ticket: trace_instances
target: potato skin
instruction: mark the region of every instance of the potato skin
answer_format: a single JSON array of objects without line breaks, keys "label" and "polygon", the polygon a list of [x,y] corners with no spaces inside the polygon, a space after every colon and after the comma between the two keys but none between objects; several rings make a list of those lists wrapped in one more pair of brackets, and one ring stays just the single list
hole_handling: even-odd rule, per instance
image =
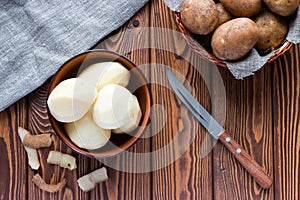
[{"label": "potato skin", "polygon": [[232,14],[235,16],[240,17],[251,17],[255,15],[260,12],[262,2],[260,1],[262,0],[220,0],[220,1],[226,10],[227,10]]},{"label": "potato skin", "polygon": [[218,19],[218,14],[216,8],[216,6],[213,0],[185,0],[182,5],[181,8],[181,12],[180,10],[182,22],[187,29],[192,32],[197,34],[204,35],[205,35],[213,31],[217,23]]},{"label": "potato skin", "polygon": [[249,52],[254,46],[257,40],[259,35],[257,26],[254,21],[248,18],[236,18],[225,23],[218,27],[215,31],[212,37],[211,45],[213,50],[214,55],[220,59],[225,60],[236,60],[241,58]]},{"label": "potato skin", "polygon": [[223,6],[221,3],[217,3],[216,5],[218,14],[218,21],[216,27],[217,27],[226,22],[232,19],[233,17]]},{"label": "potato skin", "polygon": [[279,15],[284,16],[288,16],[294,13],[297,9],[299,5],[300,0],[264,0],[264,2],[271,11]]},{"label": "potato skin", "polygon": [[259,33],[259,38],[255,46],[257,49],[262,50],[266,50],[273,47],[273,48],[278,47],[285,38],[288,30],[287,23],[284,19],[279,16],[274,14],[268,10],[264,10],[262,13],[257,16],[254,20],[258,27]]}]

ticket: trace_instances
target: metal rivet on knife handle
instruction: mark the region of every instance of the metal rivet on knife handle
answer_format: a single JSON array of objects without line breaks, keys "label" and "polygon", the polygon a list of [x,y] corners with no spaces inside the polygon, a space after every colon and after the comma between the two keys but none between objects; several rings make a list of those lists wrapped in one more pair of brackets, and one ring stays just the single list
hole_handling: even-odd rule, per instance
[{"label": "metal rivet on knife handle", "polygon": [[226,137],[226,142],[230,142],[230,137]]},{"label": "metal rivet on knife handle", "polygon": [[252,176],[259,185],[264,188],[269,188],[272,184],[272,179],[257,162],[244,150],[241,147],[233,138],[229,138],[232,140],[229,142],[226,141],[226,138],[230,137],[226,132],[225,130],[223,133],[219,135],[219,139],[224,145],[234,156],[242,165]]},{"label": "metal rivet on knife handle", "polygon": [[184,86],[176,77],[171,71],[171,70],[166,68],[168,79],[171,86],[173,90],[177,96],[195,117],[205,128],[209,132],[213,138],[220,140],[224,145],[235,157],[243,166],[253,177],[259,185],[260,184],[263,188],[269,188],[272,184],[272,180],[269,176],[259,164],[244,150],[242,150],[241,146],[233,139],[229,136],[221,125],[205,110],[197,100]]}]

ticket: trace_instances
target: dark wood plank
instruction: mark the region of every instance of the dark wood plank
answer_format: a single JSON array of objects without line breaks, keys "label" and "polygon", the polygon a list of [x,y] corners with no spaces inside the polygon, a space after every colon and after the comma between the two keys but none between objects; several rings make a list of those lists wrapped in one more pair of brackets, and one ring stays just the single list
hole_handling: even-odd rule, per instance
[{"label": "dark wood plank", "polygon": [[[138,158],[122,154],[121,155],[110,159],[104,159],[99,161],[95,159],[92,159],[90,164],[92,169],[98,168],[104,164],[108,169],[109,180],[105,183],[101,184],[97,189],[93,190],[90,194],[90,199],[151,199],[151,173],[128,173],[127,170],[135,170],[140,162],[146,162],[143,160],[138,160]],[[141,49],[141,47],[149,45],[149,34],[146,28],[149,26],[149,4],[147,4],[130,20],[120,29],[116,31],[108,37],[103,40],[95,47],[96,49],[101,48],[115,51],[131,59],[138,67],[147,64],[149,61],[149,49]],[[150,139],[146,138],[138,141],[129,151],[133,153],[145,153],[150,151]],[[140,68],[147,79],[149,78],[149,74],[147,70]]]},{"label": "dark wood plank", "polygon": [[[109,181],[99,184],[91,193],[84,193],[77,186],[77,178],[95,169],[108,164],[111,160],[103,160],[89,159],[74,153],[68,148],[53,134],[54,142],[50,148],[44,149],[38,151],[41,162],[41,167],[38,171],[31,170],[27,163],[26,154],[17,133],[17,127],[21,126],[30,130],[33,134],[46,133],[54,133],[47,118],[46,107],[46,97],[49,81],[37,90],[0,113],[0,174],[2,178],[0,182],[0,199],[188,199],[290,199],[294,200],[300,199],[300,183],[299,163],[300,141],[299,137],[300,125],[299,121],[300,73],[299,64],[300,50],[300,45],[295,46],[283,56],[271,64],[266,66],[253,77],[247,78],[243,81],[236,81],[226,69],[219,69],[224,81],[226,92],[226,117],[225,128],[274,179],[274,185],[268,190],[264,190],[258,186],[252,178],[223,146],[218,143],[210,154],[203,159],[199,154],[201,143],[206,133],[205,129],[196,121],[168,87],[168,82],[161,65],[168,65],[186,80],[184,84],[189,88],[194,90],[196,97],[201,104],[216,116],[220,114],[215,106],[223,99],[215,93],[219,83],[214,82],[217,71],[190,65],[191,61],[205,66],[209,64],[198,57],[187,47],[183,39],[175,33],[158,31],[154,29],[139,29],[150,27],[160,27],[176,30],[176,26],[173,13],[164,5],[163,0],[153,0],[126,24],[96,47],[114,50],[128,57],[139,65],[150,64],[144,71],[150,81],[161,84],[152,84],[151,89],[153,93],[153,103],[162,105],[166,113],[166,125],[162,124],[163,115],[153,116],[150,129],[145,134],[151,136],[157,128],[163,126],[162,130],[148,138],[142,139],[128,151],[135,153],[145,153],[160,149],[173,140],[178,134],[183,138],[172,151],[164,151],[158,156],[152,156],[151,162],[145,162],[153,168],[161,165],[174,157],[176,153],[184,153],[174,163],[154,172],[140,174],[123,172],[108,166]],[[53,149],[74,155],[77,160],[78,169],[71,171],[47,164],[46,160],[49,150]],[[34,186],[31,179],[37,172],[49,183],[56,183],[64,177],[69,181],[62,191],[55,194],[44,192]],[[140,160],[127,156],[113,159],[116,165],[132,170]],[[146,46],[153,46],[152,50],[139,48]],[[208,86],[204,77],[208,77],[211,81]],[[186,152],[183,145],[190,145]]]},{"label": "dark wood plank", "polygon": [[0,114],[0,146],[1,152],[0,161],[1,165],[0,170],[1,179],[0,184],[0,199],[27,199],[28,192],[27,189],[27,157],[17,132],[16,131],[18,126],[27,127],[27,102],[25,97],[19,101],[2,112]]},{"label": "dark wood plank", "polygon": [[[117,199],[131,199],[135,196],[143,197],[143,199],[149,199],[150,189],[150,179],[150,174],[143,174],[139,175],[131,174],[131,175],[108,168],[108,173],[110,178],[108,182],[97,185],[96,189],[89,193],[82,192],[78,187],[76,182],[79,177],[103,165],[98,160],[86,158],[75,153],[74,153],[61,142],[54,134],[55,140],[52,149],[71,154],[76,157],[77,161],[78,169],[71,171],[62,169],[57,166],[47,165],[46,160],[50,149],[39,150],[39,154],[41,159],[41,168],[39,172],[46,182],[55,183],[59,181],[63,178],[67,178],[67,185],[62,191],[54,194],[50,194],[42,191],[35,187],[31,181],[34,172],[29,169],[28,172],[28,177],[29,199],[97,199],[101,197],[104,199]],[[29,97],[29,130],[34,133],[53,133],[47,117],[46,102],[46,98],[48,85],[47,83],[34,92]],[[132,36],[132,35],[125,34],[125,36],[118,39],[115,36],[107,40],[97,47],[95,48],[104,48],[122,53],[127,52],[126,56],[135,61],[142,61],[139,63],[148,62],[147,51],[140,53],[132,53],[127,49],[122,49],[123,47],[137,41],[130,41]],[[148,7],[145,7],[140,13],[118,32],[121,32],[132,28],[133,21],[138,20],[140,21],[140,26],[145,26],[148,20]],[[126,187],[128,185],[135,186],[137,181],[141,179],[142,184],[139,184],[138,187],[132,188],[135,193],[128,193]],[[141,142],[139,146],[147,149],[149,141]],[[140,34],[137,31],[136,34]],[[136,39],[139,37],[133,37]]]},{"label": "dark wood plank", "polygon": [[[85,173],[89,172],[89,159],[78,155],[74,153],[67,147],[62,142],[55,134],[52,129],[48,117],[46,103],[49,84],[51,82],[47,81],[47,82],[35,91],[28,96],[29,103],[28,106],[28,130],[33,134],[47,133],[51,133],[54,141],[50,148],[39,149],[38,152],[40,160],[41,166],[38,171],[34,171],[28,167],[28,199],[76,199],[81,198],[85,199],[88,198],[88,194],[81,191],[78,187],[76,181],[80,173]],[[70,170],[64,169],[58,166],[54,165],[47,164],[46,160],[48,156],[49,150],[54,150],[59,151],[65,153],[72,154],[76,158],[77,162],[78,170]],[[67,182],[66,186],[62,190],[58,192],[53,194],[43,191],[38,188],[33,184],[32,179],[35,173],[39,173],[46,183],[55,184],[59,182],[64,178],[66,178]]]},{"label": "dark wood plank", "polygon": [[282,58],[274,62],[272,66],[274,68],[273,85],[273,94],[274,124],[274,157],[275,177],[275,200],[286,199],[291,199],[295,200],[300,199],[300,142],[300,103],[299,105],[300,99],[300,44],[293,46]]},{"label": "dark wood plank", "polygon": [[[42,86],[27,97],[29,104],[27,105],[26,98],[7,109],[0,115],[1,119],[0,124],[2,129],[0,138],[1,144],[1,149],[4,153],[0,160],[7,165],[1,166],[1,175],[6,173],[4,185],[0,190],[0,199],[97,199],[101,197],[110,199],[116,197],[124,199],[130,199],[138,197],[144,199],[150,199],[150,180],[151,182],[150,174],[129,174],[110,169],[108,173],[112,179],[106,183],[99,184],[93,192],[89,193],[82,192],[78,187],[76,182],[77,178],[101,166],[97,160],[85,158],[74,153],[61,142],[55,135],[48,120],[46,106],[46,99],[49,83],[49,81]],[[41,166],[39,170],[35,171],[28,167],[26,155],[16,131],[19,125],[29,130],[32,134],[47,133],[52,133],[54,142],[50,148],[38,150]],[[107,49],[114,50],[124,54],[138,64],[149,63],[148,50],[132,53],[130,44],[137,44],[132,39],[133,33],[127,34],[120,37],[118,41],[113,37],[101,47],[106,46]],[[71,171],[60,168],[60,167],[47,164],[46,160],[48,153],[52,149],[71,154],[76,157],[77,161],[78,169]],[[44,178],[47,183],[56,183],[63,178],[67,178],[67,184],[62,191],[54,194],[49,194],[38,189],[32,182],[32,178],[35,173],[39,173]],[[118,32],[129,30],[138,30],[138,27],[144,27],[148,26],[149,10],[147,6]],[[149,140],[145,140],[140,142],[134,147],[133,151],[149,151]],[[139,36],[140,32],[136,31],[134,39],[140,38],[140,43],[148,41]],[[128,193],[127,189],[127,185],[131,186],[132,193]],[[137,27],[136,20],[140,21]]]},{"label": "dark wood plank", "polygon": [[[191,62],[200,64],[204,64],[202,60],[191,52],[180,33],[172,32],[170,30],[178,30],[174,18],[174,13],[168,9],[162,0],[153,1],[151,12],[151,27],[165,28],[163,30],[157,29],[151,30],[151,41],[153,48],[151,51],[151,81],[158,84],[154,84],[150,87],[153,92],[153,104],[160,104],[165,109],[166,115],[166,124],[162,124],[163,115],[156,115],[153,121],[152,130],[156,130],[161,126],[163,126],[162,130],[152,137],[152,151],[159,150],[163,151],[152,158],[153,167],[161,166],[172,159],[177,161],[153,173],[153,199],[203,199],[208,200],[213,198],[212,175],[212,159],[211,155],[203,158],[199,155],[200,151],[200,144],[203,138],[206,133],[204,129],[194,118],[177,98],[171,89],[167,79],[163,66],[165,65],[171,68],[185,79],[185,85],[195,91],[195,95],[198,99],[206,108],[210,108],[210,101],[208,91],[201,75],[209,76],[209,70],[200,75],[195,65],[191,66]],[[170,150],[161,150],[174,141],[177,136],[180,138]],[[178,153],[183,155],[176,160],[176,156]],[[188,148],[184,149],[187,144]]]},{"label": "dark wood plank", "polygon": [[240,145],[231,136],[225,131],[219,136],[219,140],[236,159],[243,167],[247,172],[259,185],[261,187],[265,189],[269,189],[270,188],[272,184],[272,180],[270,177],[265,171]]},{"label": "dark wood plank", "polygon": [[[226,90],[226,116],[225,129],[249,154],[253,158],[260,164],[267,174],[273,178],[273,140],[272,119],[271,66],[267,65],[253,76],[249,77],[242,81],[235,80],[229,72],[225,69],[220,69],[223,76]],[[266,190],[262,189],[238,162],[234,157],[220,142],[214,149],[214,183],[215,199],[273,199],[274,186]]]}]

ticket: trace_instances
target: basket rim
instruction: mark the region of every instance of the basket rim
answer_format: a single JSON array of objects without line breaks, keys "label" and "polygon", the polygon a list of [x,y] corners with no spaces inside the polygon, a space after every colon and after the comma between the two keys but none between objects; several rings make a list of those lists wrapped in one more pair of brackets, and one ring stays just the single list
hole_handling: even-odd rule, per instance
[{"label": "basket rim", "polygon": [[[184,26],[181,20],[181,17],[180,12],[175,12],[175,20],[180,32],[191,48],[197,53],[201,56],[209,60],[219,66],[227,68],[227,67],[226,63],[222,60],[218,58],[212,54],[208,53],[206,49],[203,47],[194,39],[193,38],[190,33]],[[280,56],[284,54],[286,51],[290,49],[293,44],[294,43],[288,42],[290,41],[286,41],[278,48],[276,48],[271,56],[268,60],[266,64],[269,64]]]}]

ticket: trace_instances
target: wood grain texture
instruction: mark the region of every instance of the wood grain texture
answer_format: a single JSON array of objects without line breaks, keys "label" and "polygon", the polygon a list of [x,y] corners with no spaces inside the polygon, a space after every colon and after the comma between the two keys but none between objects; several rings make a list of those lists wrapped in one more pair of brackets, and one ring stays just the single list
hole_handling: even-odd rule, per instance
[{"label": "wood grain texture", "polygon": [[20,125],[27,128],[27,101],[25,97],[12,106],[11,106],[4,111],[0,113],[1,133],[0,131],[1,151],[2,153],[0,157],[1,163],[1,176],[4,180],[1,180],[0,195],[0,199],[27,199],[28,192],[27,179],[27,157],[17,132],[17,127]]},{"label": "wood grain texture", "polygon": [[[151,31],[151,43],[155,48],[151,50],[151,78],[152,82],[161,84],[155,84],[150,87],[153,92],[153,103],[162,105],[166,113],[166,123],[161,131],[152,137],[152,151],[161,149],[173,142],[176,137],[180,137],[179,142],[175,142],[174,146],[168,150],[164,150],[158,155],[153,157],[153,166],[161,166],[166,162],[175,157],[178,153],[182,155],[173,163],[165,167],[158,170],[153,173],[153,182],[152,187],[154,199],[204,199],[208,200],[213,198],[212,159],[211,155],[203,158],[199,155],[201,144],[205,131],[177,98],[169,86],[165,71],[162,67],[165,65],[169,67],[182,78],[187,80],[183,81],[187,87],[191,86],[199,100],[205,107],[209,108],[210,102],[208,91],[204,82],[195,66],[191,66],[189,61],[192,60],[196,63],[200,64],[204,61],[195,56],[184,42],[182,36],[168,30],[176,30],[176,25],[174,19],[174,12],[170,11],[162,1],[154,1],[151,10],[151,27],[161,27],[166,29],[165,31],[155,30]],[[162,126],[161,122],[164,117],[161,115],[156,115],[154,119],[155,122],[151,129],[155,130]],[[209,69],[205,75],[209,75]]]},{"label": "wood grain texture", "polygon": [[[2,163],[1,168],[1,175],[6,174],[10,174],[4,176],[5,183],[1,181],[0,195],[0,199],[100,199],[131,199],[135,198],[146,199],[150,199],[150,183],[151,179],[150,174],[131,174],[117,171],[108,167],[108,173],[110,178],[109,182],[98,184],[93,192],[87,193],[81,191],[78,187],[76,182],[78,178],[103,165],[98,160],[86,158],[73,152],[56,137],[52,129],[47,116],[46,103],[49,81],[41,87],[0,114],[0,122],[1,132],[0,143],[3,154],[1,158]],[[139,36],[139,27],[148,27],[149,9],[147,5],[121,29],[115,31],[121,37],[112,37],[100,44],[99,47],[118,52],[127,56],[139,65],[149,62],[148,50],[131,52],[133,48],[132,44],[148,42]],[[50,148],[40,149],[38,153],[41,164],[40,170],[32,170],[27,164],[27,157],[18,135],[16,131],[18,126],[22,126],[34,134],[45,133],[52,133],[54,142]],[[59,151],[70,154],[76,157],[78,169],[70,171],[53,165],[49,165],[46,161],[49,151],[53,149]],[[67,178],[67,184],[62,191],[52,194],[39,190],[32,182],[32,177],[38,172],[47,183],[54,184],[64,178]],[[149,151],[149,139],[136,144],[132,151]],[[137,28],[133,26],[133,22],[138,20],[139,24]],[[136,37],[132,37],[132,30],[136,30]],[[131,193],[126,189],[127,185],[131,186]],[[125,165],[129,160],[119,163]],[[121,33],[126,30],[131,30],[125,34]]]},{"label": "wood grain texture", "polygon": [[[126,170],[136,170],[140,163],[145,161],[141,161],[136,157],[122,155],[108,159],[103,159],[100,163],[97,159],[92,159],[90,164],[93,169],[99,168],[102,162],[108,167],[108,171],[109,181],[103,184],[95,190],[90,193],[90,199],[142,199],[144,200],[151,199],[151,173],[127,173]],[[146,28],[149,27],[149,4],[146,4],[140,11],[139,13],[134,16],[120,29],[116,31],[108,37],[102,40],[95,48],[98,49],[106,49],[115,51],[127,57],[137,65],[148,81],[149,79],[149,70],[139,67],[149,63],[149,50],[141,48],[141,47],[149,45],[149,34]],[[133,153],[145,153],[150,151],[150,138],[146,138],[138,141],[129,151]],[[111,165],[122,169],[119,171],[111,167]],[[108,163],[112,163],[109,166]]]},{"label": "wood grain texture", "polygon": [[264,170],[238,143],[225,131],[219,135],[219,140],[232,154],[253,178],[262,188],[266,189],[270,188],[272,184],[272,180],[270,177]]},{"label": "wood grain texture", "polygon": [[[29,101],[28,108],[28,129],[32,134],[47,133],[51,133],[54,141],[50,148],[46,148],[40,149],[38,151],[41,166],[38,171],[34,171],[28,167],[28,199],[76,199],[84,197],[88,197],[87,194],[83,193],[77,186],[76,182],[78,173],[77,170],[70,170],[64,169],[58,166],[48,164],[46,161],[50,150],[54,150],[59,151],[65,153],[71,154],[76,157],[78,168],[82,170],[88,171],[87,167],[88,165],[88,159],[78,155],[74,153],[61,142],[57,137],[53,131],[50,123],[48,119],[47,109],[46,105],[49,82],[48,80],[46,83],[28,96]],[[36,187],[32,181],[33,175],[39,173],[46,183],[55,184],[59,182],[64,178],[66,178],[67,182],[66,186],[60,191],[52,194],[41,190],[37,187]]]},{"label": "wood grain texture", "polygon": [[[49,81],[27,96],[0,113],[0,200],[21,199],[120,199],[164,199],[243,200],[300,200],[300,125],[299,121],[300,107],[300,45],[295,45],[284,55],[243,81],[235,80],[227,69],[215,68],[209,63],[193,53],[181,36],[169,30],[177,30],[173,12],[168,9],[162,0],[152,0],[124,25],[100,42],[95,48],[102,48],[116,51],[128,57],[140,67],[151,85],[152,98],[153,104],[161,105],[166,113],[156,113],[152,116],[150,126],[145,134],[146,138],[141,139],[128,151],[134,153],[142,153],[160,150],[178,136],[181,140],[177,141],[170,151],[164,150],[147,161],[126,156],[98,161],[75,154],[55,136],[47,117],[46,98]],[[170,89],[163,66],[169,66],[203,106],[217,118],[222,119],[222,109],[218,109],[220,104],[225,103],[226,115],[225,128],[230,134],[272,177],[274,182],[271,188],[267,190],[262,189],[219,141],[210,153],[204,159],[199,153],[203,147],[202,142],[207,132],[188,111]],[[17,133],[17,126],[22,126],[34,134],[51,133],[54,141],[50,148],[38,150],[41,166],[39,170],[33,170],[28,166],[26,153]],[[88,193],[82,192],[77,186],[77,178],[102,166],[107,166],[109,180],[96,186],[94,190]],[[78,170],[69,171],[46,163],[48,152],[53,149],[72,154],[77,160]],[[40,173],[47,183],[56,183],[65,177],[68,183],[59,193],[51,194],[39,190],[31,181],[35,173]],[[131,171],[138,166],[149,167],[154,169],[175,158],[177,154],[183,154],[175,162],[155,171],[139,174],[126,172],[109,167],[109,163]],[[226,101],[217,91],[224,84],[226,95]],[[219,82],[216,77],[220,73],[223,81]]]},{"label": "wood grain texture", "polygon": [[300,44],[294,46],[280,59],[275,61],[272,66],[274,68],[273,85],[273,95],[274,125],[274,158],[275,180],[276,180],[275,187],[275,200],[286,199],[300,199],[300,134],[299,136],[300,130],[300,75]]},{"label": "wood grain texture", "polygon": [[[248,153],[252,157],[261,165],[267,174],[273,179],[273,136],[272,117],[271,66],[267,65],[252,77],[249,77],[242,81],[235,80],[227,70],[219,70],[223,76],[226,92],[226,117],[225,128],[230,134]],[[214,158],[214,183],[215,199],[274,199],[274,193],[273,195],[274,186],[266,190],[262,189],[237,161],[226,149],[223,145],[219,143],[215,147],[213,152]]]}]

